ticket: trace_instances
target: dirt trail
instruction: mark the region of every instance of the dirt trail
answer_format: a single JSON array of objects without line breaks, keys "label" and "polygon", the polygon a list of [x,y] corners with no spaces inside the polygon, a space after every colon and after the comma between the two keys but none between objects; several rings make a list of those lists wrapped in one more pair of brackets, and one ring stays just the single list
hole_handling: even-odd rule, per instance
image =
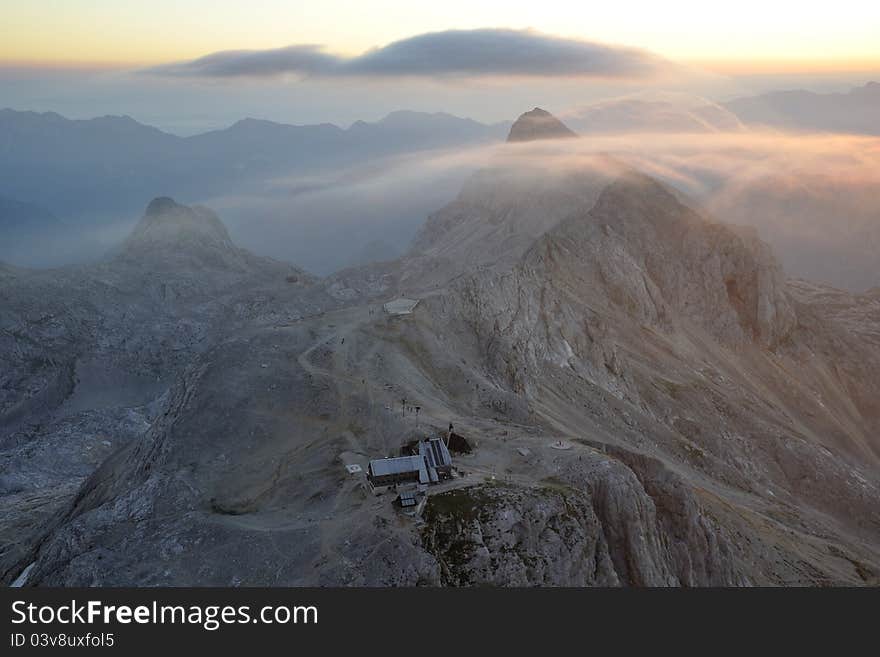
[{"label": "dirt trail", "polygon": [[[362,392],[366,398],[370,415],[380,412],[394,412],[399,408],[401,399],[406,398],[418,403],[421,408],[418,418],[409,413],[402,417],[420,425],[434,424],[442,426],[455,414],[449,412],[442,400],[434,399],[424,391],[416,392],[405,378],[395,380],[391,388],[366,366],[371,355],[378,353],[380,347],[378,341],[370,340],[367,353],[358,353],[358,348],[363,347],[364,341],[358,334],[366,328],[371,326],[379,331],[385,330],[387,321],[411,321],[406,317],[393,319],[383,312],[380,302],[326,313],[321,318],[315,329],[331,327],[329,333],[323,333],[316,341],[301,352],[297,358],[299,364],[307,373],[329,379],[336,384],[343,403],[343,411],[339,416],[347,418],[347,401],[353,392]],[[313,355],[319,348],[326,348],[330,353],[330,366],[324,366],[315,362]],[[353,388],[346,390],[342,383],[348,384]]]}]

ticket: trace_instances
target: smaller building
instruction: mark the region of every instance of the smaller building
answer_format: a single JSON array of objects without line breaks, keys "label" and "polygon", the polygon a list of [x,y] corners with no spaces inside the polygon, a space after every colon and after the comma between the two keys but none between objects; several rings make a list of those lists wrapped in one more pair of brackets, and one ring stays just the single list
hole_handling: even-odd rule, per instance
[{"label": "smaller building", "polygon": [[383,304],[383,308],[386,313],[390,315],[406,315],[411,314],[420,301],[416,299],[411,299],[403,297],[399,297]]},{"label": "smaller building", "polygon": [[414,491],[404,491],[399,494],[398,500],[397,500],[401,508],[405,509],[412,508],[417,506],[417,493]]}]

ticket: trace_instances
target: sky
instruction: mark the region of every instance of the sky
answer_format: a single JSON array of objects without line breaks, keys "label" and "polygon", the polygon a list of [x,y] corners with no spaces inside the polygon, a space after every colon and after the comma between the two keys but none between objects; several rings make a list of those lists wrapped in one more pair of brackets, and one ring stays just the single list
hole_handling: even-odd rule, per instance
[{"label": "sky", "polygon": [[0,44],[0,60],[23,63],[153,64],[197,57],[216,50],[273,48],[298,43],[323,45],[335,52],[352,55],[416,34],[434,31],[491,27],[532,28],[553,34],[637,46],[674,59],[745,68],[760,67],[801,68],[806,65],[841,66],[868,66],[880,63],[880,3],[846,0],[834,2],[743,0],[733,3],[680,0],[660,2],[613,2],[445,0],[431,3],[393,0],[297,2],[266,0],[255,3],[225,0],[1,0],[5,32]]},{"label": "sky", "polygon": [[880,77],[880,3],[846,0],[836,2],[741,0],[733,4],[686,0],[658,2],[598,2],[445,0],[441,2],[323,0],[319,2],[199,0],[0,0],[4,28],[0,46],[0,104],[18,109],[53,110],[74,118],[123,113],[181,135],[223,126],[245,116],[293,122],[373,120],[394,109],[445,110],[486,121],[502,120],[540,103],[556,109],[647,89],[685,90],[720,99],[781,87],[800,86],[817,90],[841,90]]}]

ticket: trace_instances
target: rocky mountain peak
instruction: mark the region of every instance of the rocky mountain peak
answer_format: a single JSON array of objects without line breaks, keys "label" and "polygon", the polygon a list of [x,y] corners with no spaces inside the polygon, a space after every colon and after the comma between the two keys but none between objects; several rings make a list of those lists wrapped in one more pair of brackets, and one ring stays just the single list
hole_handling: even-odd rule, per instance
[{"label": "rocky mountain peak", "polygon": [[175,202],[171,197],[156,197],[147,206],[145,213],[146,216],[158,216],[172,211],[181,206]]},{"label": "rocky mountain peak", "polygon": [[[533,281],[535,290],[554,284],[579,293],[591,308],[617,308],[642,324],[670,330],[681,320],[704,327],[719,341],[729,345],[753,342],[771,347],[780,343],[793,327],[793,311],[784,291],[784,275],[768,247],[754,233],[722,225],[692,209],[672,191],[654,179],[610,163],[597,171],[541,172],[531,168],[488,171],[476,175],[456,201],[431,217],[415,241],[413,253],[443,263],[430,268],[427,279],[451,278],[476,269],[489,276],[488,290],[495,289],[495,276],[507,277],[512,268]],[[520,290],[504,301],[515,306],[522,297]]]},{"label": "rocky mountain peak", "polygon": [[147,260],[151,262],[185,259],[203,265],[207,264],[219,266],[240,265],[241,253],[232,241],[225,226],[215,213],[204,207],[183,205],[168,197],[157,197],[148,204],[144,214],[122,246],[121,257],[129,259]]},{"label": "rocky mountain peak", "polygon": [[509,142],[523,142],[547,139],[570,138],[578,136],[558,119],[546,110],[537,107],[532,110],[524,113],[517,119],[511,127],[507,140]]},{"label": "rocky mountain peak", "polygon": [[[738,230],[713,221],[687,206],[660,182],[642,174],[631,171],[607,187],[585,219],[577,218],[561,226],[554,236],[573,240],[579,254],[594,253],[591,262],[596,263],[595,280],[601,281],[610,298],[630,309],[644,309],[643,316],[662,322],[668,306],[677,314],[704,326],[722,342],[753,341],[772,347],[786,337],[794,323],[793,311],[784,290],[784,275],[768,246],[759,240],[755,232]],[[577,267],[577,259],[567,266]]]}]

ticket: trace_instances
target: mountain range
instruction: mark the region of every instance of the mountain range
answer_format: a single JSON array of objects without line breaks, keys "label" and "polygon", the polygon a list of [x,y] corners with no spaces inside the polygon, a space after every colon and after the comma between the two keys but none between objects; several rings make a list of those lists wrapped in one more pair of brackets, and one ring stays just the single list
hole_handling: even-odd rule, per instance
[{"label": "mountain range", "polygon": [[[400,256],[416,233],[423,217],[447,199],[507,135],[519,140],[524,123],[487,125],[441,113],[395,112],[375,123],[357,122],[345,129],[329,124],[294,126],[247,118],[226,129],[180,138],[122,116],[72,121],[55,114],[1,110],[0,119],[0,222],[8,238],[0,242],[0,260],[19,266],[42,267],[97,260],[130,231],[142,206],[158,194],[221,209],[233,237],[242,245],[326,276],[339,268]],[[877,108],[877,83],[869,83],[844,95],[783,92],[720,104],[689,94],[641,94],[601,101],[566,114],[554,131],[589,136],[578,148],[616,151],[637,167],[655,172],[726,221],[754,226],[772,244],[789,273],[858,292],[879,285],[875,244],[880,240],[877,200],[872,193],[870,156],[863,165],[866,171],[837,175],[831,166],[805,162],[794,136],[785,145],[789,155],[763,172],[751,136],[765,135],[768,124],[780,130],[860,131],[868,134]],[[681,144],[702,144],[705,153],[682,157]],[[742,165],[716,170],[732,154],[743,159]],[[777,107],[770,119],[754,108]],[[825,157],[837,164],[843,161],[833,149]],[[666,172],[650,168],[659,157]],[[699,142],[701,135],[729,141]],[[676,139],[669,145],[660,143],[665,136]]]},{"label": "mountain range", "polygon": [[[608,155],[549,168],[527,151],[538,143],[509,145],[444,207],[428,217],[407,253],[395,261],[353,267],[322,279],[239,248],[212,211],[154,198],[127,240],[103,263],[43,272],[0,267],[0,579],[26,586],[161,585],[531,586],[876,585],[880,580],[880,397],[875,374],[880,364],[880,295],[856,295],[785,277],[770,247],[751,229],[722,224],[657,180]],[[454,457],[459,476],[431,490],[420,518],[395,511],[389,495],[374,497],[345,466],[398,454],[411,440],[445,434],[450,423],[473,449]],[[388,315],[382,303],[403,296],[420,301],[407,316]]]},{"label": "mountain range", "polygon": [[0,111],[0,192],[16,199],[36,199],[60,216],[73,219],[117,218],[144,204],[159,189],[179,198],[207,198],[271,175],[302,171],[317,172],[328,167],[353,164],[389,154],[497,140],[506,133],[507,125],[491,126],[441,113],[395,112],[375,123],[357,122],[346,130],[331,124],[295,126],[254,119],[243,119],[228,128],[182,138],[137,122],[128,116],[108,116],[86,120],[71,120],[54,113],[22,112],[6,109]]},{"label": "mountain range", "polygon": [[[509,130],[511,123],[488,125],[442,113],[395,112],[374,123],[359,121],[345,129],[329,124],[295,126],[248,118],[225,129],[181,138],[123,116],[108,116],[86,120],[71,120],[51,112],[41,113],[3,109],[0,113],[0,195],[41,205],[61,218],[92,221],[132,214],[160,189],[175,197],[198,199],[211,197],[273,174],[320,170],[364,161],[386,155],[436,148],[501,141]],[[742,123],[786,128],[878,134],[875,118],[880,107],[880,83],[870,82],[843,94],[820,94],[803,90],[773,92],[720,104],[685,94],[645,95],[601,101],[563,117],[576,132],[689,132],[742,130]]]},{"label": "mountain range", "polygon": [[873,81],[844,93],[818,93],[806,90],[775,91],[755,96],[738,98],[724,103],[726,108],[748,124],[758,126],[770,126],[789,130],[818,131],[878,135],[880,131],[877,118],[880,113],[880,83]]}]

